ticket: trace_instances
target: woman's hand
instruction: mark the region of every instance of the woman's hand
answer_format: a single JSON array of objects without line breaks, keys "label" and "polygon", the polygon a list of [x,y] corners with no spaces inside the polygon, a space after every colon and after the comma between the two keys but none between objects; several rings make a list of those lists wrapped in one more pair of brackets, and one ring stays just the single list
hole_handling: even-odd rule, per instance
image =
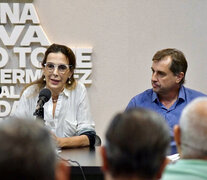
[{"label": "woman's hand", "polygon": [[53,133],[51,132],[52,137],[53,139],[56,143],[58,147],[63,148],[63,147],[67,148],[80,147],[89,146],[89,140],[87,136],[85,135],[70,137],[58,137]]}]

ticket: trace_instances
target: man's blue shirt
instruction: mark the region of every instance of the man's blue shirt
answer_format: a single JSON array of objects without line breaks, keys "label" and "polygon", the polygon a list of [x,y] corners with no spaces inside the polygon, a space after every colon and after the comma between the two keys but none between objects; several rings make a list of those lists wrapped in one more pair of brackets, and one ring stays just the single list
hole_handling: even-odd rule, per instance
[{"label": "man's blue shirt", "polygon": [[176,146],[174,139],[173,126],[179,123],[180,116],[182,111],[187,104],[197,97],[206,96],[206,95],[200,92],[181,86],[180,91],[179,89],[179,94],[178,98],[174,104],[168,109],[160,102],[156,93],[151,89],[149,89],[140,94],[137,95],[131,99],[126,109],[134,108],[139,107],[146,108],[154,111],[157,112],[163,116],[168,124],[170,129],[170,133],[172,138],[171,145],[171,154],[173,154],[177,153]]}]

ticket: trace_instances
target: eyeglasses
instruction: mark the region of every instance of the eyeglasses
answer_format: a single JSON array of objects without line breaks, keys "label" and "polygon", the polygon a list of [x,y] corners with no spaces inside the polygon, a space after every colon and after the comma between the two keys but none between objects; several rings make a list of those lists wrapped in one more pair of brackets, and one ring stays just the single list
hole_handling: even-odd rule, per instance
[{"label": "eyeglasses", "polygon": [[63,64],[55,64],[48,62],[49,63],[45,63],[44,66],[48,72],[52,73],[56,67],[57,69],[58,67],[58,72],[62,74],[63,74],[73,65]]}]

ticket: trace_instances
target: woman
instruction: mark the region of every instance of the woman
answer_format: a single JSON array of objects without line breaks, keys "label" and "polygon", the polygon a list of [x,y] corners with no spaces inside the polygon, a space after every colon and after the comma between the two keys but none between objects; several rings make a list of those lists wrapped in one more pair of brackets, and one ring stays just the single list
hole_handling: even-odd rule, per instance
[{"label": "woman", "polygon": [[76,65],[76,61],[75,56],[71,49],[63,45],[53,44],[46,50],[44,58],[42,64],[43,70],[43,74],[41,78],[33,82],[26,86],[21,97],[17,108],[15,114],[16,117],[36,118],[33,116],[34,110],[35,111],[39,93],[41,89],[46,88],[50,90],[52,95],[50,99],[44,106],[44,116],[45,124],[54,134],[54,136],[60,148],[61,147],[68,147],[93,146],[95,142],[95,134],[94,123],[91,117],[89,103],[85,86],[79,82],[74,79],[74,70]]}]

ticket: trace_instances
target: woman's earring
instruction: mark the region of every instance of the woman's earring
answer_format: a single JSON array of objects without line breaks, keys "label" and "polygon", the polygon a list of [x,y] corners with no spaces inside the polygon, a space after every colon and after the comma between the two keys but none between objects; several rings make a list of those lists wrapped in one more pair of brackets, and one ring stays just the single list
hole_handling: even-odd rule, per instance
[{"label": "woman's earring", "polygon": [[71,85],[71,82],[72,84],[70,77],[68,80],[68,84]]},{"label": "woman's earring", "polygon": [[47,81],[46,80],[44,75],[43,81]]}]

